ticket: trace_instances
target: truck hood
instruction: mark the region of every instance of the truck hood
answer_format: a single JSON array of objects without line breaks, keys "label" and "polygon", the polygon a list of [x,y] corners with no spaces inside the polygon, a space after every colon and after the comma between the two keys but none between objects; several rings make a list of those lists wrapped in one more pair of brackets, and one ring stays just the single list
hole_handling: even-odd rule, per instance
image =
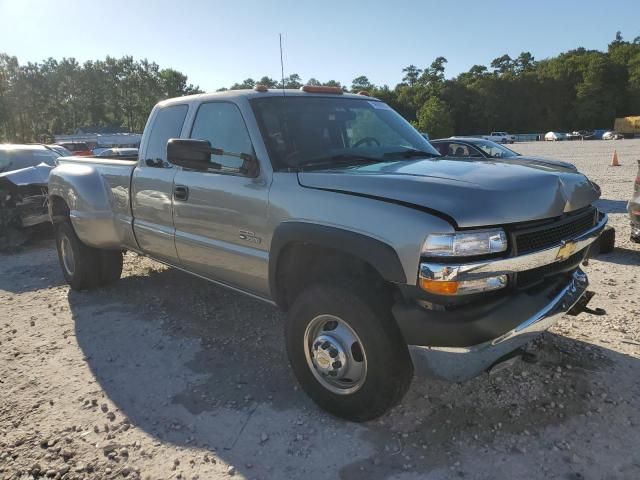
[{"label": "truck hood", "polygon": [[446,217],[453,225],[461,228],[508,224],[556,217],[589,205],[600,197],[600,190],[583,175],[564,166],[542,162],[503,160],[493,160],[433,158],[413,161],[390,162],[343,168],[302,172],[298,173],[299,183],[304,187],[333,191],[404,204],[428,210]]}]

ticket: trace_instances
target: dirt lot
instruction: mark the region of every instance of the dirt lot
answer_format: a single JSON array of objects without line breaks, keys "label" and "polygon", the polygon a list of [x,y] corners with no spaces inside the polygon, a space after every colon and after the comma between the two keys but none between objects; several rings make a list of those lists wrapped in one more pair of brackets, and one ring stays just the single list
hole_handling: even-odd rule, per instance
[{"label": "dirt lot", "polygon": [[[124,278],[115,285],[95,292],[71,292],[63,281],[51,239],[41,239],[15,253],[0,256],[0,478],[98,478],[207,479],[228,477],[266,479],[443,479],[447,478],[640,479],[640,245],[630,243],[625,208],[640,157],[640,140],[516,144],[519,152],[570,160],[604,188],[601,205],[618,231],[618,248],[587,266],[596,296],[591,305],[605,308],[609,315],[567,317],[529,348],[538,355],[535,363],[518,362],[514,367],[461,384],[416,378],[404,402],[380,420],[361,425],[346,423],[319,411],[298,388],[287,364],[282,337],[282,314],[272,308],[129,253],[126,257]],[[608,167],[613,148],[617,147],[623,167]]]}]

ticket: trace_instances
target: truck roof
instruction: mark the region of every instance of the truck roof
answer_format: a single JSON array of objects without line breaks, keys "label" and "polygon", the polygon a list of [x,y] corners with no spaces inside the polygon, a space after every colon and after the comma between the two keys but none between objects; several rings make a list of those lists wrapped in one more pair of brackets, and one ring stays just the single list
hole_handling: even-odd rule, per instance
[{"label": "truck roof", "polygon": [[252,89],[232,90],[210,93],[205,93],[173,98],[162,101],[157,104],[160,106],[166,106],[174,104],[181,104],[195,102],[201,102],[219,99],[234,99],[245,98],[249,99],[256,98],[284,96],[283,94],[288,97],[306,97],[310,96],[319,97],[329,97],[380,100],[374,97],[368,97],[360,94],[344,93],[340,94],[326,93],[315,93],[305,92],[298,89],[280,89],[274,88],[263,92]]}]

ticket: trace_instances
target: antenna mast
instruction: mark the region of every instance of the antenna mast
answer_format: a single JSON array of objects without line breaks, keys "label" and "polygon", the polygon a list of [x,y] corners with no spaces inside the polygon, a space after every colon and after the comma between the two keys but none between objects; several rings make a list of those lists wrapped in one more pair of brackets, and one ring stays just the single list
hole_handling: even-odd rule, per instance
[{"label": "antenna mast", "polygon": [[282,35],[280,32],[279,37],[280,55],[281,69],[281,73],[282,91],[284,97],[285,95],[285,84],[284,69],[283,58],[282,39]]}]

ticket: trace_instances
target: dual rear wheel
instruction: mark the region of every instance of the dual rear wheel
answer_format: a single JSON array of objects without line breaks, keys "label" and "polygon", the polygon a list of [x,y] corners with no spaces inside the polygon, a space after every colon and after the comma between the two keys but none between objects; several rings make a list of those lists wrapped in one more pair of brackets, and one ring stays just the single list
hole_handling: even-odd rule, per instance
[{"label": "dual rear wheel", "polygon": [[69,220],[55,224],[55,233],[57,250],[64,277],[69,285],[76,290],[90,289],[112,283],[120,278],[123,264],[123,251],[99,249],[84,244],[77,236]]}]

